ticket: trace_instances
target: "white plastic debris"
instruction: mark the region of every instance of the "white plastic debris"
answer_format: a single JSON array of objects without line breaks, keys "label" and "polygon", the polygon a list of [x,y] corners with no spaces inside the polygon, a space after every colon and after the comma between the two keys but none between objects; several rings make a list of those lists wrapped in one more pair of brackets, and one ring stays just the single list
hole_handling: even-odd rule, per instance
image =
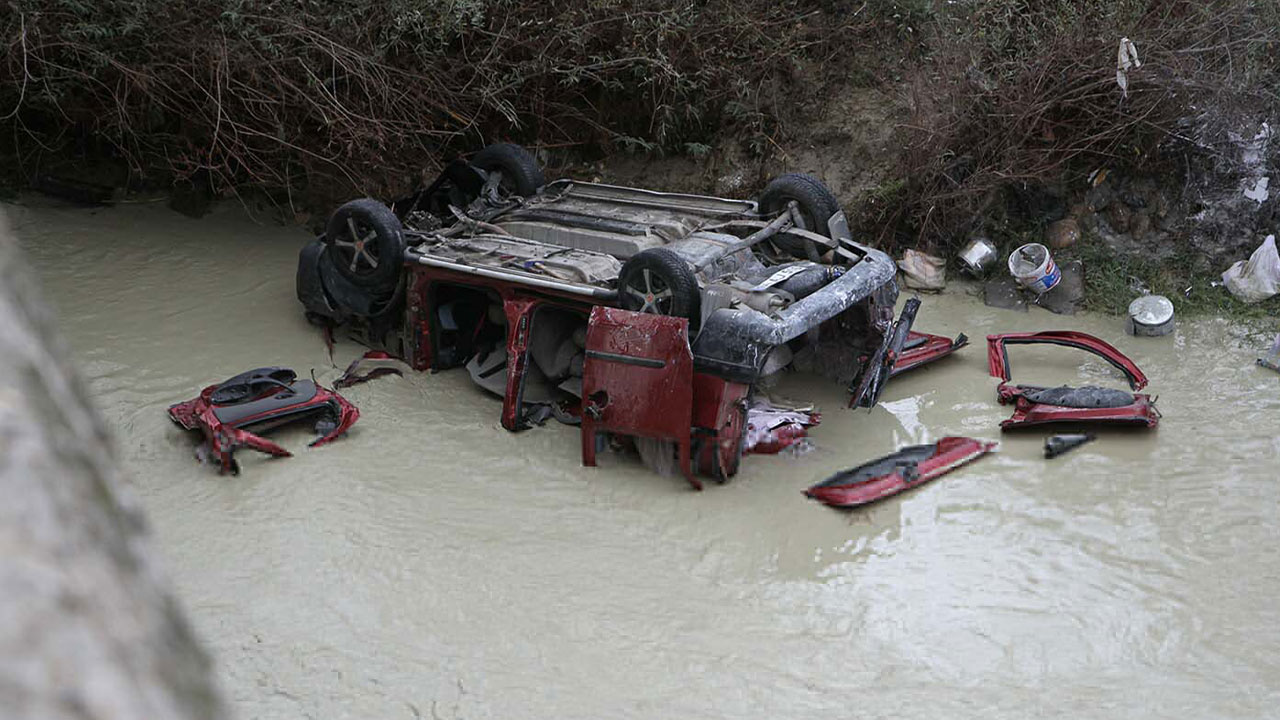
[{"label": "white plastic debris", "polygon": [[1248,261],[1238,261],[1222,274],[1223,282],[1232,294],[1246,303],[1256,303],[1280,293],[1280,253],[1278,253],[1274,235],[1269,235],[1265,240],[1253,253]]},{"label": "white plastic debris", "polygon": [[903,273],[906,286],[911,289],[922,290],[940,290],[945,288],[945,260],[916,250],[908,249],[897,263]]},{"label": "white plastic debris", "polygon": [[1264,176],[1255,180],[1252,188],[1249,188],[1244,191],[1244,196],[1261,204],[1269,198],[1269,177]]},{"label": "white plastic debris", "polygon": [[1128,37],[1122,37],[1119,42],[1117,58],[1117,83],[1127,99],[1128,73],[1129,69],[1136,69],[1142,67],[1134,44]]}]

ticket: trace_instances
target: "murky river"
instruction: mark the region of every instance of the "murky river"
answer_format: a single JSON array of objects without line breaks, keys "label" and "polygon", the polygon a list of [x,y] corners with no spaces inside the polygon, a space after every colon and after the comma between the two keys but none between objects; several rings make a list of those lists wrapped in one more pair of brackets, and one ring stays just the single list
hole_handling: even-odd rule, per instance
[{"label": "murky river", "polygon": [[[807,456],[747,457],[735,482],[699,494],[622,456],[603,456],[600,469],[580,468],[577,432],[554,423],[516,436],[499,428],[499,402],[482,394],[462,372],[381,379],[346,391],[363,415],[347,439],[280,461],[243,453],[240,477],[220,477],[193,459],[193,441],[168,422],[164,407],[242,369],[280,363],[331,381],[338,373],[293,296],[294,262],[305,232],[251,221],[233,207],[197,222],[153,204],[92,211],[32,202],[4,208],[40,276],[142,497],[196,628],[215,656],[224,688],[243,718],[797,718],[1258,717],[1280,713],[1280,378],[1252,364],[1261,342],[1224,320],[1185,323],[1167,339],[1129,339],[1116,319],[991,310],[962,292],[925,300],[919,327],[979,340],[954,358],[895,380],[874,412],[843,410],[843,390],[818,379],[790,378],[778,391],[785,397],[815,399],[826,413]],[[904,445],[955,433],[994,438],[1010,409],[996,405],[981,338],[991,332],[1053,328],[1083,329],[1115,343],[1145,369],[1165,417],[1157,431],[1103,432],[1099,440],[1053,462],[1041,459],[1042,432],[1004,436],[1001,451],[922,488],[850,515],[826,509],[799,494],[811,482]],[[1073,350],[1010,352],[1018,379],[1118,382],[1107,365]],[[360,352],[349,344],[337,347],[340,366]],[[304,434],[283,436],[289,447],[304,448]]]}]

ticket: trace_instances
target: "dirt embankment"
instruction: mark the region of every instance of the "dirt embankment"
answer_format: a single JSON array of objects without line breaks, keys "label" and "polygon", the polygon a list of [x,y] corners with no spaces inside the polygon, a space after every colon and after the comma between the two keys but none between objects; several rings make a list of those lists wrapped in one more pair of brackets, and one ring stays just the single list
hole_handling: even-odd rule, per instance
[{"label": "dirt embankment", "polygon": [[[1111,268],[1124,257],[1127,272],[1159,276],[1148,283],[1175,288],[1220,271],[1276,228],[1276,191],[1266,189],[1280,149],[1267,133],[1280,124],[1280,6],[1242,1],[1153,0],[956,3],[927,0],[881,0],[757,3],[741,0],[635,6],[627,2],[509,6],[482,0],[425,10],[414,2],[349,2],[337,15],[283,0],[249,6],[230,0],[152,6],[144,0],[120,0],[90,5],[21,0],[0,23],[8,51],[0,72],[0,152],[14,184],[62,188],[96,168],[96,180],[133,191],[174,193],[178,210],[199,215],[213,198],[237,198],[274,207],[296,221],[316,221],[340,198],[401,193],[455,155],[500,139],[534,146],[551,172],[629,184],[748,196],[781,171],[811,171],[832,186],[866,239],[890,250],[919,246],[944,254],[980,231],[1007,247],[1043,237],[1054,223],[1072,222],[1082,233],[1080,252]],[[204,53],[189,52],[189,37],[215,37]],[[1132,39],[1134,54],[1118,57],[1123,38]]]}]

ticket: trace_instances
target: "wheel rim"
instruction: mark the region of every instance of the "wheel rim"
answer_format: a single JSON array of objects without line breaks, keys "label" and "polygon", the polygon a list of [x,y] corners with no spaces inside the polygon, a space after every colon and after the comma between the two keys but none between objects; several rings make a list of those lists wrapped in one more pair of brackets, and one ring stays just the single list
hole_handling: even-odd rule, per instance
[{"label": "wheel rim", "polygon": [[636,312],[651,314],[670,315],[674,300],[672,292],[667,282],[658,273],[653,273],[647,268],[643,268],[640,273],[631,275],[625,287],[625,293],[640,305]]},{"label": "wheel rim", "polygon": [[333,245],[338,255],[338,265],[354,275],[365,276],[373,273],[378,269],[380,261],[376,240],[378,234],[376,229],[350,215],[346,220],[345,231],[333,240]]}]

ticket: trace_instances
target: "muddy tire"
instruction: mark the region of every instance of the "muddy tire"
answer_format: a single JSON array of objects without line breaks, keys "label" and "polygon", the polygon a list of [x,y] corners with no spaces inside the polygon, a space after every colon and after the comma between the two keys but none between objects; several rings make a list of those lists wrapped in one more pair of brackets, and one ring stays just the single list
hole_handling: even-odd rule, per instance
[{"label": "muddy tire", "polygon": [[403,257],[405,246],[401,222],[387,206],[375,200],[366,198],[351,201],[341,206],[331,217],[327,225],[324,241],[326,246],[325,254],[341,276],[360,288],[376,292],[384,292],[396,287],[403,269]]},{"label": "muddy tire", "polygon": [[696,276],[688,263],[677,254],[666,248],[653,248],[641,252],[626,261],[619,274],[618,287],[621,304],[624,309],[645,313],[684,317],[695,327],[700,318],[701,295]]},{"label": "muddy tire", "polygon": [[783,211],[791,200],[796,201],[802,217],[804,229],[829,237],[828,219],[841,210],[839,203],[827,187],[819,180],[811,175],[799,173],[783,174],[769,182],[759,199],[759,207],[762,215],[772,217]]},{"label": "muddy tire", "polygon": [[495,143],[484,148],[472,157],[470,164],[486,172],[498,171],[502,173],[501,187],[508,192],[524,197],[532,196],[545,182],[543,173],[536,160],[531,153],[522,146],[510,143]]}]

